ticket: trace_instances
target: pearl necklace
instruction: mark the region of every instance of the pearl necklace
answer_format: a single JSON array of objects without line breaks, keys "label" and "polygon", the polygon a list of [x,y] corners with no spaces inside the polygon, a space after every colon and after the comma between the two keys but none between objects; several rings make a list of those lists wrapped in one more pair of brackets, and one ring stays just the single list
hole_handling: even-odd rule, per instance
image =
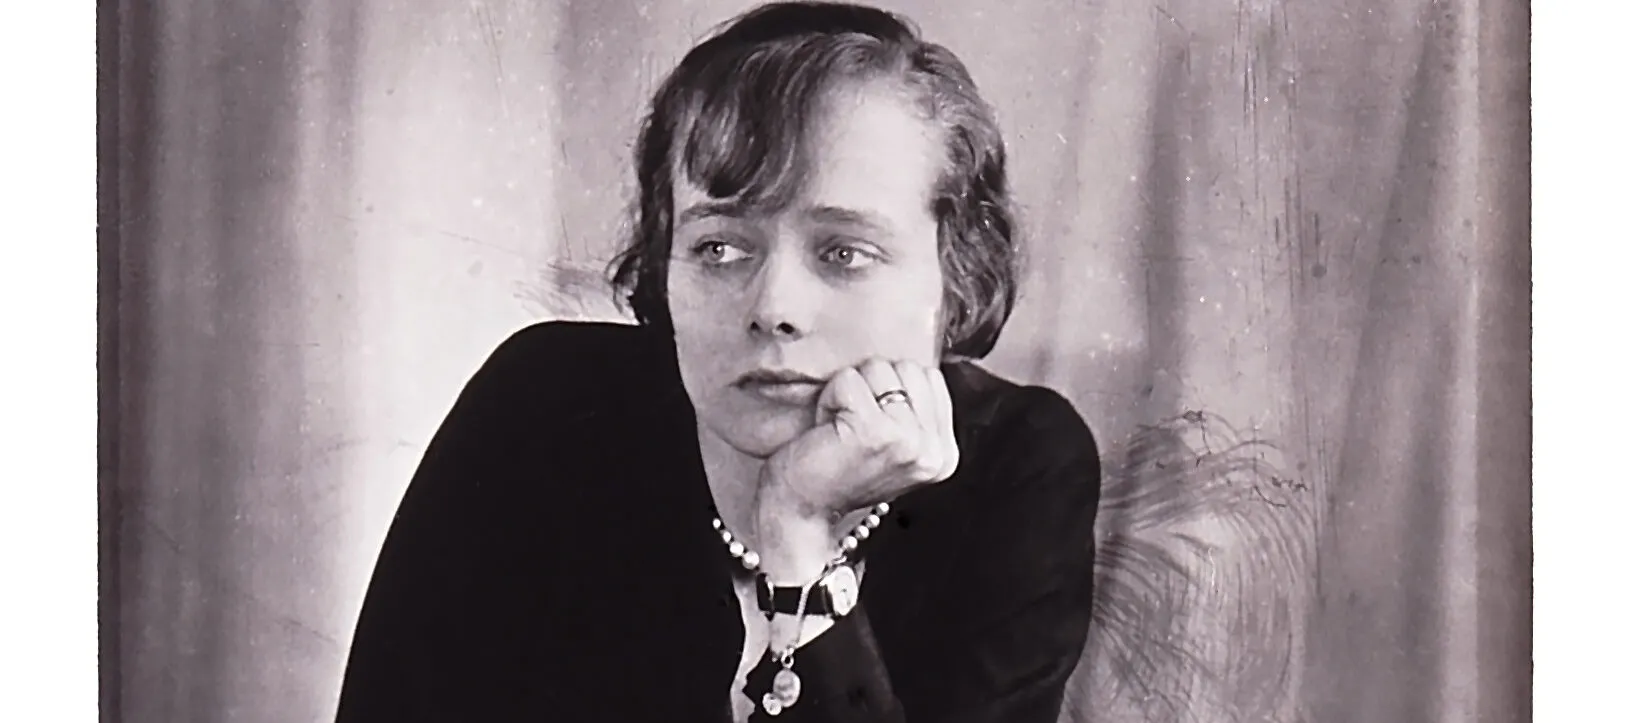
[{"label": "pearl necklace", "polygon": [[[891,509],[891,504],[882,502],[872,507],[856,528],[842,538],[839,544],[843,555],[849,555],[857,549],[862,541],[867,540],[881,523],[882,519]],[[730,531],[726,527],[720,517],[713,517],[712,524],[714,530],[718,532],[721,540],[727,547],[731,556],[738,561],[745,570],[754,572],[760,565],[761,559],[759,553],[750,549]]]}]

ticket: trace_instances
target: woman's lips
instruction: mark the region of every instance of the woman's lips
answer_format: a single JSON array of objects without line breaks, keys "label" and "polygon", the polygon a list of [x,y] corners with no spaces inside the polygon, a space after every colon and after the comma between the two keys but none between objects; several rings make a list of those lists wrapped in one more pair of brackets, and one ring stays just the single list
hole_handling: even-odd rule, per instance
[{"label": "woman's lips", "polygon": [[814,402],[822,388],[820,383],[803,381],[785,382],[753,381],[743,381],[737,385],[744,391],[767,401],[794,406],[808,406]]},{"label": "woman's lips", "polygon": [[786,405],[805,406],[812,404],[817,398],[824,384],[822,379],[797,372],[785,370],[756,370],[743,375],[735,382],[735,386],[746,392],[763,400]]}]

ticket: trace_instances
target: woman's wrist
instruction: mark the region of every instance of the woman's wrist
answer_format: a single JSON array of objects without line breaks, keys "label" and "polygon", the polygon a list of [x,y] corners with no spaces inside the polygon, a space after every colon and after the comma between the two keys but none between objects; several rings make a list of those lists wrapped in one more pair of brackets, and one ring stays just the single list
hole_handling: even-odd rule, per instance
[{"label": "woman's wrist", "polygon": [[758,500],[757,519],[762,572],[776,585],[801,585],[816,581],[828,563],[840,554],[840,540],[835,531],[835,515],[816,509],[788,494],[783,486],[768,479],[764,485]]}]

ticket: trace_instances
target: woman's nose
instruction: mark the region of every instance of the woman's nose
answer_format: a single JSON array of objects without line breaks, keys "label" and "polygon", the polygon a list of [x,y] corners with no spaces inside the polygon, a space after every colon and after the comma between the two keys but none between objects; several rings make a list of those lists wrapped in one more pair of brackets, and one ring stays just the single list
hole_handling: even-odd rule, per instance
[{"label": "woman's nose", "polygon": [[791,253],[771,253],[759,268],[754,284],[752,303],[749,316],[749,329],[755,335],[786,338],[798,338],[810,332],[818,294],[817,279]]}]

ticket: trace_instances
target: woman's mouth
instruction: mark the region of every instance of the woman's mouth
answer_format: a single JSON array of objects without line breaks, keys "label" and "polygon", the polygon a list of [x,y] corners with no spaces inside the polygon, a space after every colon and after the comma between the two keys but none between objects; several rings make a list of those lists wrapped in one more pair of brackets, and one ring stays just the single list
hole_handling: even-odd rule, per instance
[{"label": "woman's mouth", "polygon": [[824,384],[823,380],[812,376],[790,371],[774,370],[757,370],[741,376],[734,385],[744,391],[764,400],[780,404],[796,406],[809,406],[816,400]]}]

